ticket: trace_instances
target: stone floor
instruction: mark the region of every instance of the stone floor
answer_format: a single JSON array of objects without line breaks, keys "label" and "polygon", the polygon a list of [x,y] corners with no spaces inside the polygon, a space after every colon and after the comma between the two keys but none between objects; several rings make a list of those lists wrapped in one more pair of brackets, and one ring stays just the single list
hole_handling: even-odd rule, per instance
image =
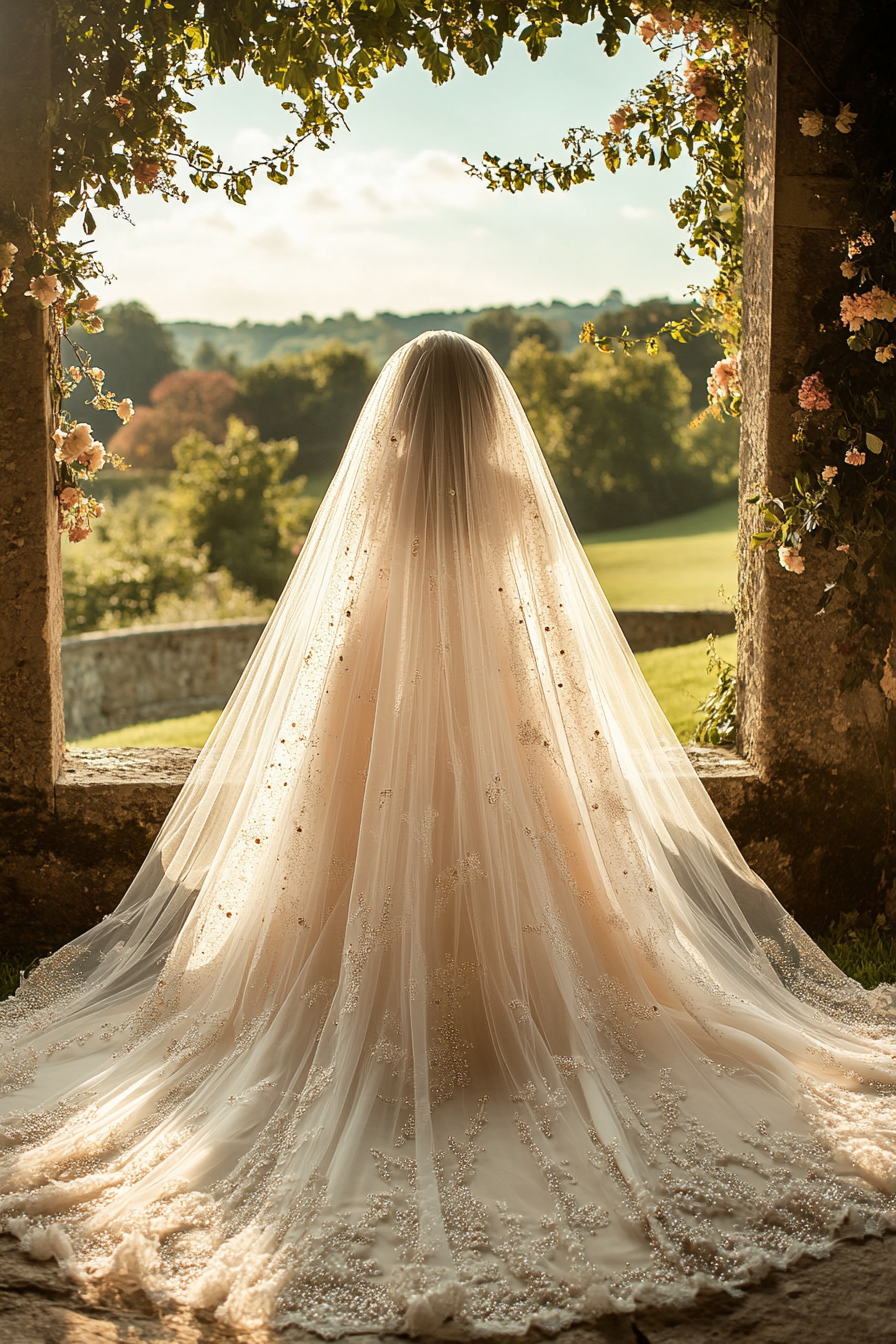
[{"label": "stone floor", "polygon": [[[739,1299],[708,1297],[689,1312],[643,1311],[632,1317],[612,1317],[594,1327],[571,1329],[558,1338],[558,1344],[768,1344],[896,1344],[896,1238],[843,1244],[829,1260],[807,1261],[789,1274],[774,1275]],[[294,1328],[273,1336],[265,1331],[235,1334],[207,1318],[160,1314],[145,1300],[121,1298],[87,1303],[61,1276],[54,1263],[30,1261],[11,1237],[0,1237],[0,1344],[300,1344],[317,1338]],[[379,1344],[370,1336],[353,1336],[347,1344]]]}]

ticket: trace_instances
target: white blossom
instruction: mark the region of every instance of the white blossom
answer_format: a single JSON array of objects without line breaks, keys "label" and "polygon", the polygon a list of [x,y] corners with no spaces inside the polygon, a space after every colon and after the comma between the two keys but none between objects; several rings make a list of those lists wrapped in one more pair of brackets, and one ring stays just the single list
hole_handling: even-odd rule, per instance
[{"label": "white blossom", "polygon": [[29,286],[29,293],[40,303],[43,308],[47,308],[57,300],[63,293],[62,287],[57,276],[52,274],[47,274],[31,279]]}]

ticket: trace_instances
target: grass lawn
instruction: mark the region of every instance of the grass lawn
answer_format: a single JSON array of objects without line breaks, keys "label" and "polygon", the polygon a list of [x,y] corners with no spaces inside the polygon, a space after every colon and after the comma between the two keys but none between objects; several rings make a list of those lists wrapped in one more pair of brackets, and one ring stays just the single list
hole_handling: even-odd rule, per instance
[{"label": "grass lawn", "polygon": [[652,524],[582,537],[583,547],[612,606],[617,609],[674,606],[690,609],[718,608],[724,605],[719,588],[729,595],[736,593],[736,557],[737,501],[732,499],[681,517]]},{"label": "grass lawn", "polygon": [[202,747],[220,715],[220,711],[212,710],[184,717],[136,725],[105,733],[92,738],[68,743],[69,747],[82,748],[165,747]]},{"label": "grass lawn", "polygon": [[[697,721],[696,706],[708,695],[716,680],[715,674],[707,672],[707,652],[705,640],[669,648],[663,648],[636,654],[636,658],[647,681],[680,740],[686,743],[692,739]],[[736,636],[731,634],[716,639],[716,649],[721,658],[732,663],[736,660]]]}]

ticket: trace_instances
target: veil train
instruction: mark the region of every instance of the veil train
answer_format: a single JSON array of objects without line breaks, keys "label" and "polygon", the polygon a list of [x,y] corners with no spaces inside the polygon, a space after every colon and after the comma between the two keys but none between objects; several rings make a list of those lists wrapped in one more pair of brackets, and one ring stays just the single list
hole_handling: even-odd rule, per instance
[{"label": "veil train", "polygon": [[455,1337],[551,1330],[644,1302],[688,1303],[700,1289],[733,1290],[806,1253],[824,1255],[838,1239],[896,1228],[896,1019],[891,986],[868,994],[825,959],[740,856],[641,676],[566,517],[529,424],[504,374],[483,349],[453,333],[427,333],[393,355],[372,391],[296,566],[243,677],[136,878],[115,913],[41,964],[2,1010],[1,1209],[3,1223],[35,1256],[55,1256],[78,1281],[135,1281],[154,1298],[210,1309],[239,1326],[296,1322],[323,1335],[441,1330]]}]

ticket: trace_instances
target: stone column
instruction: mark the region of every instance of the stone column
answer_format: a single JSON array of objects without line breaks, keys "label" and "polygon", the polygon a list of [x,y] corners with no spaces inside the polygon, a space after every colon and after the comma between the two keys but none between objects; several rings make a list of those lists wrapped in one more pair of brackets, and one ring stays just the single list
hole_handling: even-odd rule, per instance
[{"label": "stone column", "polygon": [[[0,723],[0,797],[49,801],[61,763],[64,743],[60,649],[62,622],[62,588],[50,437],[53,427],[49,372],[53,337],[47,316],[25,292],[27,280],[20,264],[4,300],[9,316],[0,323]],[[39,228],[47,223],[50,181],[50,145],[47,121],[51,92],[51,10],[47,0],[5,0],[0,11],[0,238],[17,244],[19,264],[28,258],[32,248],[21,218],[30,216]]]},{"label": "stone column", "polygon": [[798,0],[781,11],[782,37],[756,24],[753,32],[748,91],[743,340],[742,361],[745,401],[741,447],[740,602],[738,665],[739,749],[769,788],[759,837],[746,847],[748,858],[803,921],[821,929],[840,911],[858,907],[870,913],[880,901],[874,857],[887,831],[889,771],[886,761],[887,708],[877,681],[845,695],[839,689],[849,652],[843,649],[843,617],[815,614],[818,600],[840,561],[806,539],[804,575],[785,572],[774,553],[750,552],[749,541],[759,522],[756,510],[743,502],[757,487],[767,486],[773,494],[789,490],[798,461],[793,440],[798,388],[821,341],[815,306],[823,290],[839,277],[845,171],[819,154],[818,141],[801,135],[799,117],[807,110],[833,103],[815,73],[832,89],[842,88],[840,67],[852,27],[870,17],[869,5],[848,0]]}]

